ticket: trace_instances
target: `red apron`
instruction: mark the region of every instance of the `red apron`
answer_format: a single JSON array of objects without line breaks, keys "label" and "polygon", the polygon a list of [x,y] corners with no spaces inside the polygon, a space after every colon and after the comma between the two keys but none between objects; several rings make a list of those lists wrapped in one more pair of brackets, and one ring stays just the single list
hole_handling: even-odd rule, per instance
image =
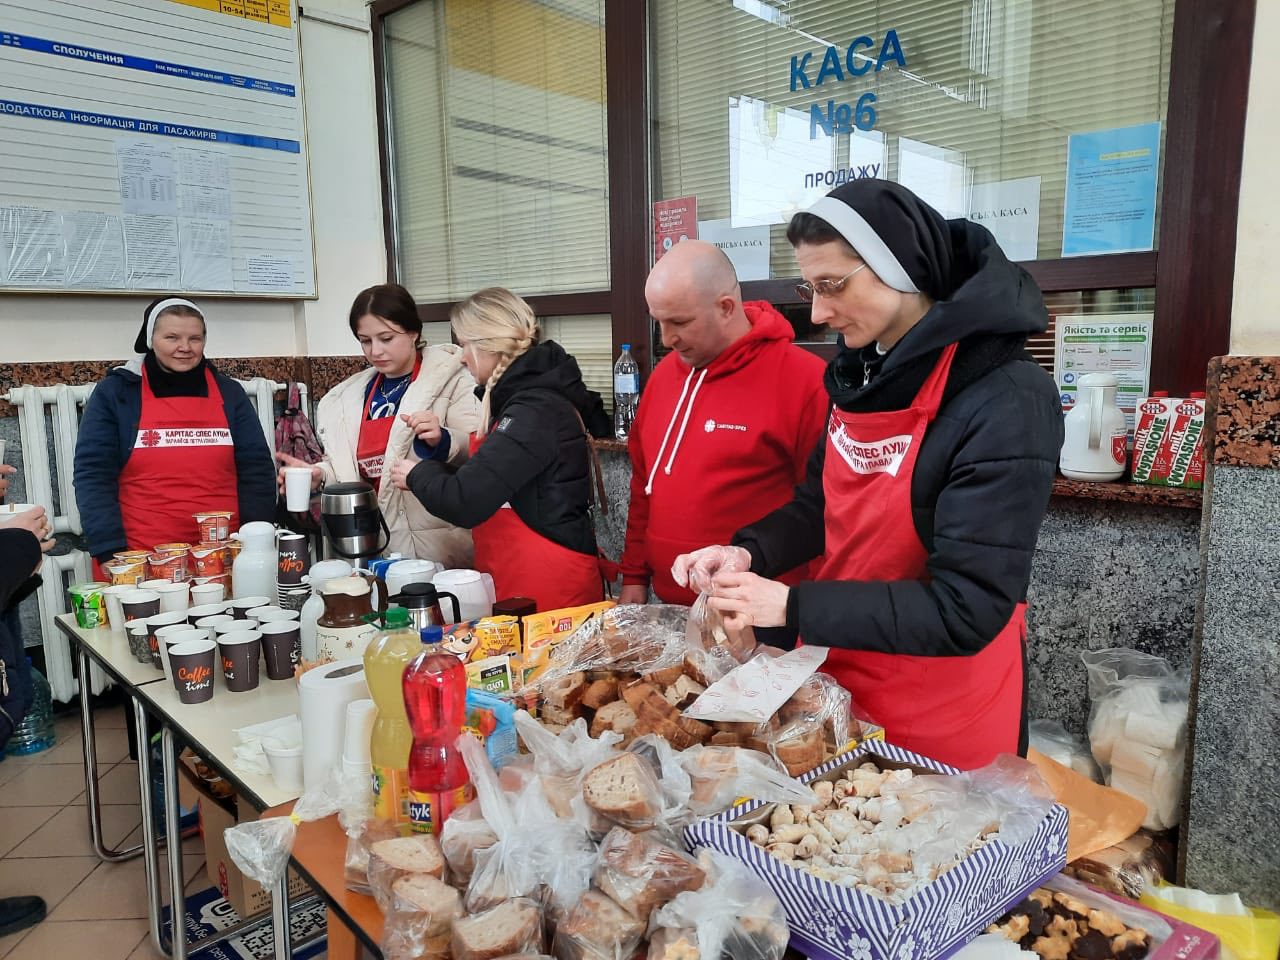
[{"label": "red apron", "polygon": [[[356,463],[359,474],[374,487],[375,493],[379,491],[386,451],[391,431],[394,426],[398,409],[390,415],[371,420],[369,416],[373,399],[384,377],[378,372],[369,390],[358,434]],[[416,378],[422,366],[422,355],[420,351],[417,356],[410,385]]]},{"label": "red apron", "polygon": [[[476,567],[493,577],[496,596],[500,599],[519,596],[534,600],[540,612],[595,603],[604,599],[602,575],[599,559],[570,549],[552,541],[531,529],[509,505],[504,505],[490,518],[472,529]],[[470,451],[473,456],[484,441],[472,434],[470,438]]]},{"label": "red apron", "polygon": [[[978,655],[962,657],[927,657],[831,648],[824,669],[840,682],[876,722],[884,725],[888,741],[966,770],[986,765],[1000,752],[1017,752],[1021,715],[1025,605],[1019,604],[1005,627]],[[834,408],[829,422],[824,471],[826,551],[816,579],[873,581],[928,580],[927,553],[915,529],[911,506],[911,483],[924,433],[938,412],[956,348],[948,346],[908,410],[853,414]],[[856,611],[850,611],[850,637],[856,637]]]},{"label": "red apron", "polygon": [[238,527],[238,496],[234,446],[222,400],[213,372],[205,368],[208,397],[154,397],[145,368],[142,373],[142,403],[134,449],[119,476],[119,502],[127,543],[131,549],[148,549],[165,542],[200,542],[199,530],[193,514],[198,511],[231,511],[230,530]]}]

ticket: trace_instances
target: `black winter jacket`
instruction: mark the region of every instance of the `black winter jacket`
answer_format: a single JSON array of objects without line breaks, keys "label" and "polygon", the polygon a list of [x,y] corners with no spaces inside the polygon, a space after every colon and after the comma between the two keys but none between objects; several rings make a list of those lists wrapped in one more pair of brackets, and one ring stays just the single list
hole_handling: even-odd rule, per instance
[{"label": "black winter jacket", "polygon": [[21,635],[14,629],[18,604],[41,584],[41,578],[34,573],[41,560],[40,543],[35,535],[24,529],[7,529],[0,526],[0,751],[31,705],[32,692]]},{"label": "black winter jacket", "polygon": [[[1024,350],[1028,334],[1046,330],[1047,315],[1039,289],[1027,273],[1007,260],[986,229],[960,219],[949,223],[959,284],[951,296],[938,302],[881,361],[870,352],[844,349],[830,362],[825,377],[829,396],[842,410],[866,412],[904,409],[909,405],[948,343],[959,343],[938,416],[925,433],[910,486],[914,527],[927,552],[928,580],[803,582],[790,590],[787,620],[809,642],[825,646],[927,656],[972,655],[982,650],[1007,623],[1017,603],[1024,601],[1038,532],[1049,499],[1063,435],[1063,417],[1054,381]],[[797,488],[792,502],[739,532],[733,540],[752,554],[752,571],[769,577],[822,555],[825,547],[823,474],[825,435],[811,455],[805,481]]]},{"label": "black winter jacket", "polygon": [[[436,460],[421,461],[408,475],[409,488],[429,512],[452,524],[469,529],[481,524],[508,502],[528,527],[559,545],[593,556],[598,552],[589,510],[591,491],[589,452],[582,424],[596,437],[609,436],[613,430],[599,394],[586,389],[576,360],[554,341],[544,341],[535,345],[510,365],[493,389],[490,403],[492,420],[487,437],[475,454],[458,468]],[[468,438],[452,437],[452,443],[466,443]]]},{"label": "black winter jacket", "polygon": [[[85,407],[75,452],[74,485],[89,553],[101,561],[128,547],[119,505],[118,479],[135,446],[142,401],[141,376],[123,366],[112,370],[95,388]],[[234,446],[240,523],[274,520],[276,493],[276,468],[256,412],[240,384],[212,368],[221,397]]]}]

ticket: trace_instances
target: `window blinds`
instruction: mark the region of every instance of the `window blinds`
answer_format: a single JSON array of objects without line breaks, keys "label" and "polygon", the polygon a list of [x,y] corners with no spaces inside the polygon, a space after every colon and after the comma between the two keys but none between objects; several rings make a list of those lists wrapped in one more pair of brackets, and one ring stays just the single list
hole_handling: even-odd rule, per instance
[{"label": "window blinds", "polygon": [[[1039,176],[1038,258],[1060,256],[1068,135],[1165,119],[1174,1],[1168,0],[852,0],[651,0],[652,115],[655,196],[696,195],[702,219],[730,217],[729,102],[749,98],[760,144],[801,123],[807,140],[811,103],[856,103],[862,93],[874,93],[877,116],[873,137],[839,135],[826,143],[827,169],[850,168],[883,154],[882,177],[929,176],[944,194],[994,182]],[[850,43],[862,35],[873,41],[856,49],[854,65],[868,70],[861,76],[815,84],[828,45],[835,48],[845,69]],[[793,276],[797,270],[781,224],[771,227],[771,275]],[[873,65],[889,30],[896,32],[906,67],[888,61],[878,72]],[[804,176],[823,166],[787,170],[782,187],[802,209]],[[791,72],[791,58],[808,54],[808,90]]]},{"label": "window blinds", "polygon": [[485,286],[501,285],[527,296],[609,288],[608,210],[603,15],[603,0],[421,0],[384,17],[384,57],[395,214],[395,244],[400,279],[420,302],[456,301]]}]

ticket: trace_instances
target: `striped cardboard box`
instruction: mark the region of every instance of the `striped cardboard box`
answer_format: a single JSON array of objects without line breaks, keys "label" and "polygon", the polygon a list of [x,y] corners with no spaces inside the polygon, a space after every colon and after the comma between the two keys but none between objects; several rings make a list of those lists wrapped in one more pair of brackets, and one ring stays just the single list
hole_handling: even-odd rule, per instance
[{"label": "striped cardboard box", "polygon": [[[939,960],[952,954],[1066,864],[1067,811],[1056,804],[1027,842],[1014,848],[997,841],[990,842],[898,906],[853,889],[846,888],[785,865],[729,825],[761,807],[763,803],[756,800],[689,826],[684,833],[689,844],[718,850],[743,862],[772,887],[786,911],[792,947],[814,960]],[[943,773],[957,773],[956,769],[884,742],[867,741],[848,753],[827,762],[800,778],[807,783],[835,770],[877,757]]]}]

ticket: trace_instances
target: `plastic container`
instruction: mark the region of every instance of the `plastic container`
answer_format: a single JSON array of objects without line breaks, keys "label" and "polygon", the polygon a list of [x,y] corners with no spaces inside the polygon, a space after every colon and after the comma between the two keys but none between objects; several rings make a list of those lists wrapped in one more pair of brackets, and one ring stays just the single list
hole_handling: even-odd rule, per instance
[{"label": "plastic container", "polygon": [[407,769],[413,737],[406,712],[402,681],[406,666],[422,649],[418,633],[410,627],[407,610],[393,608],[387,612],[384,627],[370,641],[364,653],[365,674],[371,697],[378,708],[370,742],[370,760],[372,764],[375,818],[399,824],[408,822],[408,790]]},{"label": "plastic container", "polygon": [[403,672],[403,696],[413,736],[408,768],[409,798],[409,819],[413,832],[438,834],[452,812],[469,801],[469,773],[455,743],[463,729],[467,710],[467,680],[465,667],[459,659],[442,648],[443,630],[438,626],[428,626],[420,632],[424,647]]},{"label": "plastic container", "polygon": [[518,755],[518,740],[515,722],[516,706],[510,701],[485,691],[469,688],[466,694],[466,730],[478,736],[494,769],[500,771],[504,765]]},{"label": "plastic container", "polygon": [[21,724],[16,728],[5,746],[6,754],[12,756],[30,755],[50,749],[57,743],[52,712],[51,688],[43,674],[32,666],[29,656],[27,662],[33,688],[32,704]]},{"label": "plastic container", "polygon": [[639,368],[631,353],[629,344],[623,344],[621,354],[614,366],[614,412],[615,434],[617,439],[623,441],[627,440],[635,417],[639,392]]}]

